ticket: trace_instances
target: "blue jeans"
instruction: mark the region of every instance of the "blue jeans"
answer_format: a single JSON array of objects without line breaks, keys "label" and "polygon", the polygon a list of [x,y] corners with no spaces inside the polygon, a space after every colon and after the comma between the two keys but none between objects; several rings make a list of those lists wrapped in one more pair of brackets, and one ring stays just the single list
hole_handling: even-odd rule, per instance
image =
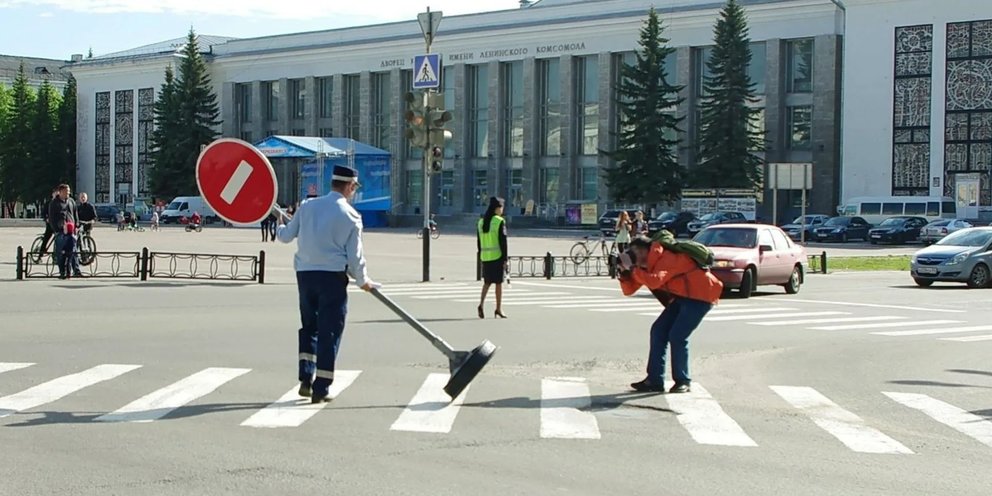
[{"label": "blue jeans", "polygon": [[56,265],[59,270],[60,276],[73,275],[77,275],[81,272],[78,254],[74,252],[71,256],[66,257],[63,251],[66,237],[63,233],[55,233],[54,254]]},{"label": "blue jeans", "polygon": [[336,358],[344,329],[347,310],[347,293],[348,277],[342,273],[318,271],[297,272],[301,321],[302,326],[299,330],[299,380],[306,384],[312,384],[314,394],[320,396],[326,395],[333,380]]},{"label": "blue jeans", "polygon": [[647,367],[648,381],[654,384],[664,384],[667,348],[670,343],[672,356],[672,374],[675,384],[688,384],[692,381],[689,375],[688,338],[700,323],[713,305],[707,302],[680,297],[676,297],[664,310],[651,327],[650,336],[650,349]]}]

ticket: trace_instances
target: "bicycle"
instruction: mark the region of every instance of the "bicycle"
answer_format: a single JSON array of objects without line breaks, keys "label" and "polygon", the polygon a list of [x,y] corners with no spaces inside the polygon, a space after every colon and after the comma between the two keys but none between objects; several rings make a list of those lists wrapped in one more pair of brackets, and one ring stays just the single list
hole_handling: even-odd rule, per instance
[{"label": "bicycle", "polygon": [[[439,239],[440,235],[439,229],[436,225],[432,225],[430,235],[431,239]],[[417,238],[422,240],[423,236],[423,228],[417,231]]]},{"label": "bicycle", "polygon": [[[84,266],[89,265],[95,260],[97,249],[95,241],[90,234],[87,229],[80,229],[79,236],[79,243],[80,265]],[[36,237],[32,244],[29,252],[33,262],[36,264],[42,264],[42,259],[49,251],[52,247],[54,243],[55,235],[50,238],[47,245],[44,244],[44,233]],[[57,254],[51,253],[53,263]]]},{"label": "bicycle", "polygon": [[597,240],[593,240],[588,236],[583,237],[583,240],[577,242],[571,247],[570,254],[570,258],[574,264],[581,264],[591,257],[593,252],[598,246],[602,253],[602,256],[607,258],[618,253],[615,241],[608,242],[605,236],[601,235]]}]

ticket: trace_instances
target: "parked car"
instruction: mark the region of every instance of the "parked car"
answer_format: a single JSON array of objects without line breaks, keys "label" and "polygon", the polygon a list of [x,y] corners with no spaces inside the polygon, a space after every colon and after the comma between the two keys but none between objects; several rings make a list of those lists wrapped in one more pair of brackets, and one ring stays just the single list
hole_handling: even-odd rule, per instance
[{"label": "parked car", "polygon": [[748,298],[757,287],[763,285],[781,285],[789,295],[798,293],[804,280],[804,264],[806,260],[805,248],[791,241],[779,227],[763,224],[725,224],[709,227],[697,234],[694,239],[710,248],[714,254],[713,274],[721,280],[726,288],[737,290],[741,298]]},{"label": "parked car", "polygon": [[911,274],[916,284],[922,287],[929,287],[935,282],[962,282],[973,288],[989,287],[992,276],[992,252],[992,227],[978,227],[963,229],[948,235],[933,245],[920,250],[911,257]]},{"label": "parked car", "polygon": [[665,212],[653,219],[649,221],[649,233],[653,235],[659,231],[665,229],[672,233],[677,237],[684,234],[689,235],[688,224],[698,218],[691,212],[684,211],[682,212]]},{"label": "parked car", "polygon": [[840,217],[833,217],[824,222],[820,227],[814,228],[813,232],[815,240],[822,242],[833,241],[846,242],[850,239],[861,239],[865,241],[869,241],[869,230],[871,227],[867,221],[860,217],[838,216]]},{"label": "parked car", "polygon": [[906,243],[918,240],[920,236],[920,232],[923,227],[927,225],[927,219],[922,217],[908,216],[897,216],[886,219],[876,227],[869,230],[869,236],[871,244],[884,243]]},{"label": "parked car", "polygon": [[116,218],[120,210],[116,205],[96,205],[95,207],[98,221],[108,223],[116,223]]},{"label": "parked car", "polygon": [[694,235],[699,232],[708,227],[715,225],[733,223],[746,223],[747,221],[743,214],[739,212],[714,212],[704,215],[696,220],[692,221],[687,224],[688,231],[690,235]]},{"label": "parked car", "polygon": [[[609,210],[600,217],[598,221],[598,225],[601,233],[605,236],[610,237],[616,235],[616,225],[622,210]],[[637,210],[627,210],[631,223],[635,219]]]},{"label": "parked car", "polygon": [[920,241],[925,245],[930,245],[942,239],[948,235],[963,229],[975,227],[967,221],[954,219],[950,220],[945,219],[932,222],[921,229],[920,236]]},{"label": "parked car", "polygon": [[813,230],[817,227],[819,227],[831,217],[824,215],[807,215],[804,217],[798,217],[790,223],[782,226],[781,227],[791,239],[798,241],[802,240],[802,232],[805,226],[805,240],[808,241],[813,237]]}]

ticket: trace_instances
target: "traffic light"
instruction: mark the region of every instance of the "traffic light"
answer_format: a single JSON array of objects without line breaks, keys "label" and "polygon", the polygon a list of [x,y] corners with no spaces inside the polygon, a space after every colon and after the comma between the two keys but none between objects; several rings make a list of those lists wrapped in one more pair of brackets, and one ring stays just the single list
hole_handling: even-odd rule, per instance
[{"label": "traffic light", "polygon": [[435,173],[440,173],[443,168],[443,149],[439,146],[435,145],[431,147],[430,156],[430,172]]},{"label": "traffic light", "polygon": [[407,103],[407,110],[405,114],[405,118],[407,125],[405,136],[414,148],[425,148],[428,144],[428,130],[426,114],[426,110],[422,93],[409,92],[404,96]]}]

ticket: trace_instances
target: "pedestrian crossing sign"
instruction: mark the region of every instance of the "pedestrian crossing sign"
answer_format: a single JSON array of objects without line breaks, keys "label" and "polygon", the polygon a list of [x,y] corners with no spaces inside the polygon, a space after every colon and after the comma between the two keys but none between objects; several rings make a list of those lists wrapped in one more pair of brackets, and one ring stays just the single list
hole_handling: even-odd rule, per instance
[{"label": "pedestrian crossing sign", "polygon": [[413,90],[439,88],[441,80],[441,54],[426,54],[415,56],[414,63]]}]

